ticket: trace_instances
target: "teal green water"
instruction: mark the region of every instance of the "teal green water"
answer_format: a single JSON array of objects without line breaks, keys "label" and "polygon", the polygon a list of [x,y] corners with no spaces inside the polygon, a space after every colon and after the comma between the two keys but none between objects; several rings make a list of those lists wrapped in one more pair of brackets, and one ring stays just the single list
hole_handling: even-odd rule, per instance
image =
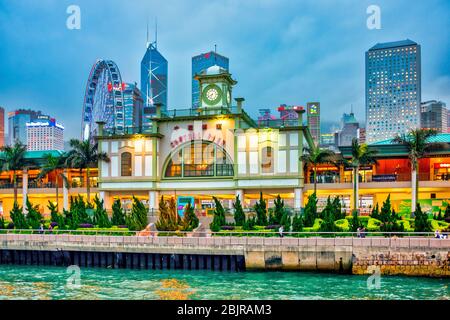
[{"label": "teal green water", "polygon": [[219,273],[207,271],[176,271],[93,269],[81,269],[80,280],[80,287],[67,286],[69,274],[65,268],[51,267],[0,266],[0,300],[9,299],[144,299],[184,298],[205,300],[212,299],[245,299],[268,300],[292,299],[296,300],[345,299],[450,299],[449,279],[436,279],[386,276],[382,277],[379,289],[367,289],[367,276],[338,275],[314,273],[252,272],[234,273]]}]

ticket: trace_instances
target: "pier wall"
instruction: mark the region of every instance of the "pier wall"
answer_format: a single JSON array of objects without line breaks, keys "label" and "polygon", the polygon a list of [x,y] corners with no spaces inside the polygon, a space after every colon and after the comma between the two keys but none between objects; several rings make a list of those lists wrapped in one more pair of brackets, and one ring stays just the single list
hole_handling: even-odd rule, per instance
[{"label": "pier wall", "polygon": [[450,277],[450,239],[444,240],[428,238],[330,238],[270,238],[248,237],[147,237],[115,236],[47,235],[0,234],[0,264],[27,264],[60,265],[77,264],[81,266],[120,268],[165,269],[205,269],[221,271],[263,270],[314,271],[361,274],[372,274],[375,266],[381,274],[445,277]]}]

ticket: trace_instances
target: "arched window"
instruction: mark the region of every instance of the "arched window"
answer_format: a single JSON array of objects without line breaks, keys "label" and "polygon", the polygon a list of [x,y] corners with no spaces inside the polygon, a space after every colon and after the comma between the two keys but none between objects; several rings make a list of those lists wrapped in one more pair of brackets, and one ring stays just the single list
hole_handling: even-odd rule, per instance
[{"label": "arched window", "polygon": [[132,158],[131,153],[127,152],[123,152],[121,156],[121,176],[131,176],[132,174]]},{"label": "arched window", "polygon": [[193,141],[173,153],[166,167],[165,173],[165,177],[194,177],[233,176],[234,174],[233,165],[229,157],[221,147],[213,143],[202,141]]},{"label": "arched window", "polygon": [[273,148],[269,146],[270,147],[264,147],[262,150],[261,165],[262,173],[273,173],[274,171],[274,165],[273,152]]}]

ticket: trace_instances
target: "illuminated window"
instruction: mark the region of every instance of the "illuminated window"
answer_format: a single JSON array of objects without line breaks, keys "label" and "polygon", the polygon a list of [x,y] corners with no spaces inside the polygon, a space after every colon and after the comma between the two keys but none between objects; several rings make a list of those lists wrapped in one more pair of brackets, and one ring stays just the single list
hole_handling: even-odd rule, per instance
[{"label": "illuminated window", "polygon": [[131,176],[132,174],[132,162],[131,153],[127,152],[123,152],[121,156],[121,176]]},{"label": "illuminated window", "polygon": [[274,171],[274,165],[273,152],[273,148],[271,147],[266,147],[262,149],[262,154],[261,163],[262,173],[273,173]]},{"label": "illuminated window", "polygon": [[165,172],[165,177],[202,177],[225,176],[233,176],[234,174],[233,165],[230,158],[220,146],[209,142],[199,141],[194,141],[183,147],[173,154],[167,165]]}]

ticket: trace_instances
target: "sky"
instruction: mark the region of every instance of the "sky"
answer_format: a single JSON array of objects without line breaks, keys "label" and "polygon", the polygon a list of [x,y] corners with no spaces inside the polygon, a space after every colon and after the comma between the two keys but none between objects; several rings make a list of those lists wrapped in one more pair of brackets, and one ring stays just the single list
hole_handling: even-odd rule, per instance
[{"label": "sky", "polygon": [[[65,140],[81,137],[81,122],[84,93],[90,69],[97,59],[115,60],[125,82],[140,82],[140,62],[146,50],[147,20],[150,25],[151,41],[154,37],[154,20],[158,19],[158,50],[169,60],[168,109],[187,109],[191,103],[191,56],[214,49],[215,43],[219,53],[230,58],[230,72],[238,82],[232,94],[246,99],[244,106],[251,115],[256,117],[259,108],[275,108],[281,104],[304,105],[309,101],[321,101],[322,121],[338,123],[344,112],[349,112],[352,104],[357,120],[365,120],[365,52],[376,43],[410,39],[422,45],[422,101],[437,99],[450,104],[450,0],[343,0],[339,1],[323,0],[135,0],[131,1],[107,0],[0,0],[0,105],[9,111],[21,108],[32,108],[53,116],[65,126]],[[66,26],[68,5],[79,5],[81,12],[81,30],[69,30]],[[381,30],[368,30],[366,22],[369,16],[366,11],[369,5],[378,5],[381,10]]]}]

